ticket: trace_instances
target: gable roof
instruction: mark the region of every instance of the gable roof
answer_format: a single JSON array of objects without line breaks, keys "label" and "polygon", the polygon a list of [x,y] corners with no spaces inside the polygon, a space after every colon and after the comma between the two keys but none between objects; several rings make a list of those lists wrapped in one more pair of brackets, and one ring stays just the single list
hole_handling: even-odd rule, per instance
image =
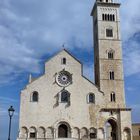
[{"label": "gable roof", "polygon": [[[45,63],[46,63],[52,59],[54,59],[52,58],[58,55],[62,52],[64,51],[65,52],[73,58],[78,62],[81,64],[82,72],[81,71],[82,75],[81,76],[86,80],[96,87],[98,90],[99,91],[103,94],[104,94],[104,92],[100,90],[98,86],[96,85],[94,84],[96,83],[94,83],[86,77],[83,75],[83,63],[74,56],[66,49],[65,48],[61,50],[56,53],[49,58]],[[44,74],[43,75],[38,77],[39,78],[33,78],[32,76],[33,79],[31,83],[42,77]],[[30,84],[30,83],[29,82],[29,84]]]},{"label": "gable roof", "polygon": [[72,52],[71,54],[68,50],[64,49],[63,49],[59,51],[50,57],[45,63],[46,63],[52,59],[54,59],[52,58],[58,55],[62,52],[64,51],[65,52],[77,61],[82,65],[83,65],[80,60],[78,60],[73,54],[72,56]]}]

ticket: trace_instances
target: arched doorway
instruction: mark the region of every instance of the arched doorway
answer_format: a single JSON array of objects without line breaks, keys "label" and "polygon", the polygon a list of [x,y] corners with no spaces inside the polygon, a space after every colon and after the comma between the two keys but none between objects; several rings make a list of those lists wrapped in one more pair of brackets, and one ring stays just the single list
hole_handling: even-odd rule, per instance
[{"label": "arched doorway", "polygon": [[106,139],[109,140],[107,139],[112,140],[117,140],[117,135],[118,137],[117,130],[117,124],[115,120],[114,119],[110,119],[106,122],[105,126],[106,130]]},{"label": "arched doorway", "polygon": [[58,131],[58,138],[68,138],[68,136],[69,130],[67,125],[63,124],[61,124],[60,126],[59,124]]}]

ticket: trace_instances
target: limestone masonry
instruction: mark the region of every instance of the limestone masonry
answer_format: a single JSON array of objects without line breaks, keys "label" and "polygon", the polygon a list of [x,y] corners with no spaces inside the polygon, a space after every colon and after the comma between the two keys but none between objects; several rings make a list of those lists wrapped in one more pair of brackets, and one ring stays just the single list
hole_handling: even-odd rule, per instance
[{"label": "limestone masonry", "polygon": [[95,84],[93,83],[83,76],[83,68],[81,63],[65,49],[60,52],[50,59],[45,64],[45,74],[35,80],[30,76],[29,84],[21,92],[19,135],[17,140],[35,140],[72,139],[79,139],[86,140],[90,139],[101,140],[132,140],[131,115],[131,109],[127,108],[125,103],[124,82],[121,41],[120,30],[120,21],[119,10],[120,4],[111,0],[96,0],[91,15],[93,18],[94,50],[95,79]]}]

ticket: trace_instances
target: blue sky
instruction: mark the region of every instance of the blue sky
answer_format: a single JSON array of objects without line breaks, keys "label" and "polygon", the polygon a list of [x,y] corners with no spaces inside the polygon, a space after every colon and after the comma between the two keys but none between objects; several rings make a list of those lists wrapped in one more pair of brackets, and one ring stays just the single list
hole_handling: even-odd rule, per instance
[{"label": "blue sky", "polygon": [[[86,0],[69,0],[71,1],[61,0],[58,1],[54,0],[0,0],[0,139],[3,140],[7,139],[8,131],[8,115],[7,110],[11,104],[13,105],[16,111],[12,121],[12,139],[15,140],[18,132],[18,125],[20,98],[20,90],[23,89],[28,82],[28,76],[30,72],[35,77],[36,77],[42,74],[44,70],[44,62],[55,53],[62,49],[62,44],[65,44],[65,48],[67,49],[84,64],[84,73],[89,79],[93,80],[93,51],[92,28],[92,18],[89,16],[95,0],[84,1]],[[122,43],[124,63],[125,82],[126,100],[127,107],[131,107],[133,109],[132,114],[132,122],[140,122],[140,52],[140,13],[139,15],[140,0],[120,0],[122,5],[120,10],[121,20],[121,25]]]}]

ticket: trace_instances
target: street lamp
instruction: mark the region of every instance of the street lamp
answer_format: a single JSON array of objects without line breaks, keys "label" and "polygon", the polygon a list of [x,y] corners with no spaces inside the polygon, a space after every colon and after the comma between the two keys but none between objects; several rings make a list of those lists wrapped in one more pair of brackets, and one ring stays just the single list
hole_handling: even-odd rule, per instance
[{"label": "street lamp", "polygon": [[14,106],[10,106],[10,108],[8,110],[9,115],[10,119],[9,124],[9,131],[8,140],[10,140],[10,136],[11,128],[11,121],[13,114],[14,116],[14,111],[15,111],[13,107]]}]

